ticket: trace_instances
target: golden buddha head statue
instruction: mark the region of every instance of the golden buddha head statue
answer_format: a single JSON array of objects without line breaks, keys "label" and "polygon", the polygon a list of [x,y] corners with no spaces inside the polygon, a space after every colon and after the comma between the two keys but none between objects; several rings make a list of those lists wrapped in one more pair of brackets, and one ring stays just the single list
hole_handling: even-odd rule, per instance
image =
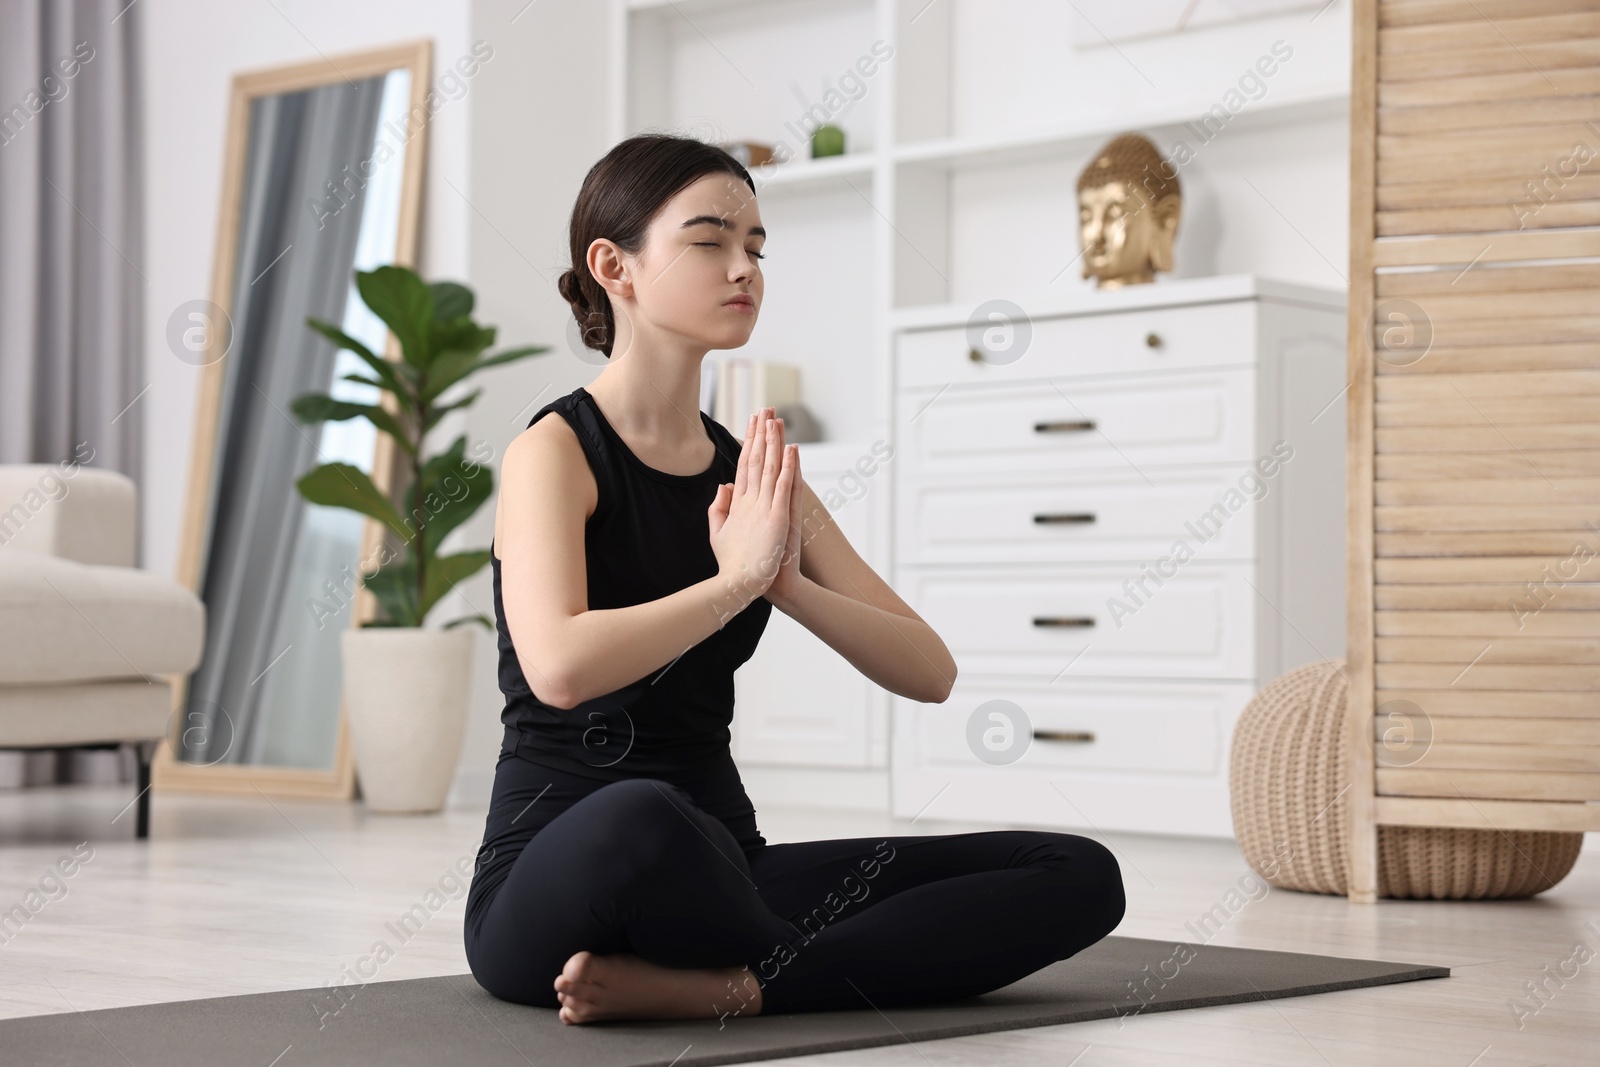
[{"label": "golden buddha head statue", "polygon": [[1154,282],[1155,272],[1173,270],[1173,243],[1181,213],[1181,198],[1176,168],[1165,160],[1154,145],[1139,133],[1124,133],[1112,139],[1095,154],[1078,178],[1077,188],[1080,210],[1079,236],[1083,257],[1083,278],[1095,277],[1099,289]]}]

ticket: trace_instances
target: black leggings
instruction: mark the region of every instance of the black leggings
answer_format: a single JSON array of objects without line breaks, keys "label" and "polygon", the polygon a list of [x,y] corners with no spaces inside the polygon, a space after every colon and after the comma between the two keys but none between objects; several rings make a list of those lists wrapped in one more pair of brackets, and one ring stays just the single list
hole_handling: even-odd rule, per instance
[{"label": "black leggings", "polygon": [[722,821],[698,807],[685,790],[660,778],[635,778],[602,785],[558,814],[527,841],[494,894],[464,932],[469,965],[477,981],[496,998],[536,1006],[559,1007],[553,984],[569,957],[582,949],[601,955],[629,952],[661,966],[689,969],[746,965],[762,989],[762,1014],[904,1005],[975,996],[1007,985],[1055,961],[1067,958],[1111,933],[1125,914],[1124,892],[1118,863],[1106,847],[1081,835],[1035,830],[997,830],[938,836],[892,836],[759,845],[746,853]]}]

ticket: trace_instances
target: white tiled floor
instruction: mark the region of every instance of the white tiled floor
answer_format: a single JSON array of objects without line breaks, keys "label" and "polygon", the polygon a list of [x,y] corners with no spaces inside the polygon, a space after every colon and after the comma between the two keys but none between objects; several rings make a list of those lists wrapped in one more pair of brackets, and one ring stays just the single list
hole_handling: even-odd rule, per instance
[{"label": "white tiled floor", "polygon": [[[400,943],[388,926],[415,904],[444,903],[370,978],[379,981],[468,972],[460,941],[465,889],[451,878],[458,863],[469,869],[482,835],[483,808],[453,808],[433,816],[373,816],[358,805],[227,797],[156,796],[150,841],[132,840],[131,787],[65,786],[0,795],[0,909],[9,910],[35,889],[44,903],[16,932],[0,931],[0,1018],[321,985],[358,966],[378,939]],[[1244,904],[1212,940],[1217,943],[1449,965],[1453,977],[1376,988],[789,1059],[787,1064],[1072,1064],[1082,1067],[1116,1064],[1422,1065],[1467,1066],[1600,1063],[1600,851],[1594,834],[1573,873],[1547,894],[1522,902],[1396,902],[1354,907],[1341,898],[1271,890]],[[1110,834],[1122,866],[1130,904],[1120,935],[1199,940],[1188,925],[1239,886],[1248,869],[1231,842]],[[845,812],[763,808],[757,817],[769,842],[887,833],[942,833],[994,827],[921,821],[914,824]],[[51,883],[56,860],[87,856],[72,876]],[[1513,1002],[1539,1008],[1518,1025]],[[1530,998],[1528,982],[1544,982],[1544,1000]]]}]

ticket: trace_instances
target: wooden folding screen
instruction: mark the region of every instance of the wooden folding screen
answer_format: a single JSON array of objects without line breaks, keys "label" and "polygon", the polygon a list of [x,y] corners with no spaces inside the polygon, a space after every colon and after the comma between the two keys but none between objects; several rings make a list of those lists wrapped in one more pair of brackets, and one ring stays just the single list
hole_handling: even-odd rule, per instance
[{"label": "wooden folding screen", "polygon": [[1378,824],[1557,830],[1600,830],[1600,552],[1600,0],[1354,0],[1349,389],[1349,741],[1352,902],[1376,900]]}]

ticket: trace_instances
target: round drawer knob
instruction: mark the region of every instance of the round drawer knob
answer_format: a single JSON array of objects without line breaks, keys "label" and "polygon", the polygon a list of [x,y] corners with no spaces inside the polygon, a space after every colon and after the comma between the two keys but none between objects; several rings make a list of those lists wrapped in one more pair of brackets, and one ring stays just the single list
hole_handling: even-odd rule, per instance
[{"label": "round drawer knob", "polygon": [[1154,349],[1158,349],[1162,348],[1164,343],[1160,335],[1154,332],[1149,332],[1144,340],[1148,348]]},{"label": "round drawer knob", "polygon": [[969,348],[969,360],[972,362],[979,363],[984,362],[984,358],[977,348]]}]

